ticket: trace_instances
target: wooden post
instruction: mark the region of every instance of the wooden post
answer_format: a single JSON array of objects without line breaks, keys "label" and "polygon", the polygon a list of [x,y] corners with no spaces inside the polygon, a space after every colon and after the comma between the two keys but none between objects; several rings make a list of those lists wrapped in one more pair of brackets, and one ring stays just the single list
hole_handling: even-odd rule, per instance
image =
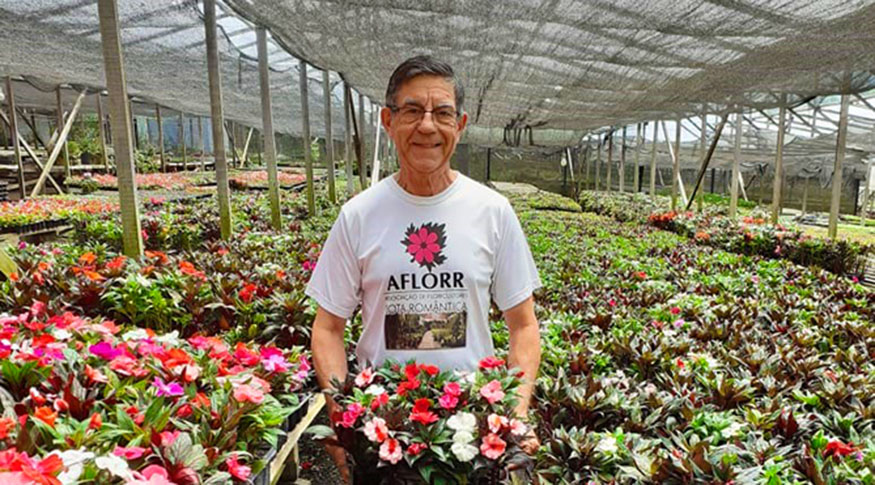
[{"label": "wooden post", "polygon": [[355,192],[355,184],[353,172],[352,155],[352,133],[350,103],[349,88],[348,84],[344,81],[343,86],[344,91],[343,100],[345,131],[344,155],[347,196],[352,197]]},{"label": "wooden post", "polygon": [[6,88],[7,104],[9,108],[10,131],[12,144],[14,152],[14,158],[18,171],[20,197],[22,200],[26,198],[26,191],[24,169],[21,155],[21,151],[18,135],[17,115],[15,105],[14,94],[11,76],[6,76]]},{"label": "wooden post", "polygon": [[157,135],[158,140],[159,156],[161,167],[162,172],[167,172],[167,164],[165,156],[164,141],[164,135],[162,119],[160,106],[156,105],[156,121],[158,134]]},{"label": "wooden post", "polygon": [[604,140],[600,135],[598,138],[597,151],[597,155],[595,165],[595,171],[594,190],[599,192],[601,181],[600,182],[601,175],[601,169],[602,155],[601,153]]},{"label": "wooden post", "polygon": [[[703,105],[703,111],[701,117],[700,141],[703,154],[707,149],[707,115],[705,111],[705,107]],[[696,195],[697,205],[697,210],[700,214],[704,209],[704,188],[695,190],[698,190],[692,195]],[[704,170],[700,176],[704,180]],[[700,179],[697,183],[697,188],[701,183]]]},{"label": "wooden post", "polygon": [[742,116],[741,109],[737,108],[735,115],[735,121],[734,126],[735,132],[734,155],[732,169],[732,175],[730,179],[730,201],[729,216],[734,218],[737,214],[740,171],[741,145],[742,139]]},{"label": "wooden post", "polygon": [[657,125],[658,121],[654,121],[654,125],[650,165],[650,192],[651,202],[655,204],[656,200],[656,171],[657,173],[656,164],[659,129]]},{"label": "wooden post", "polygon": [[306,188],[306,192],[308,207],[308,214],[312,216],[316,215],[315,199],[314,176],[313,167],[310,150],[310,146],[311,140],[310,136],[308,90],[307,67],[306,63],[303,59],[299,61],[299,77],[301,104],[302,136],[303,141],[307,183]]},{"label": "wooden post", "polygon": [[633,190],[636,193],[640,191],[640,173],[639,169],[640,165],[640,154],[645,134],[646,127],[646,123],[638,123],[636,129],[636,146],[634,158]]},{"label": "wooden post", "polygon": [[836,151],[832,183],[832,188],[830,209],[828,231],[828,237],[834,240],[837,236],[837,228],[841,197],[842,174],[842,169],[846,148],[846,142],[848,122],[849,98],[849,93],[850,76],[846,75],[844,91],[841,97],[841,103],[839,125],[837,134]]},{"label": "wooden post", "polygon": [[59,134],[58,140],[51,153],[31,194],[31,198],[37,196],[44,187],[46,181],[50,174],[51,169],[58,158],[64,146],[66,146],[66,140],[70,132],[74,120],[80,108],[86,92],[82,91],[76,101]]},{"label": "wooden post", "polygon": [[865,185],[863,189],[862,210],[860,215],[861,219],[861,226],[865,227],[867,222],[869,204],[870,198],[872,178],[871,174],[872,170],[872,163],[871,161],[866,164]]},{"label": "wooden post", "polygon": [[328,190],[329,200],[333,203],[337,202],[335,179],[335,154],[332,127],[331,107],[332,101],[329,71],[324,69],[323,74],[323,84],[325,112],[325,120],[326,158],[326,163],[328,171]]},{"label": "wooden post", "polygon": [[[65,126],[65,120],[64,116],[61,89],[60,85],[56,87],[57,113],[57,123],[59,133],[62,127]],[[71,172],[70,168],[69,151],[65,136],[64,139],[59,141],[63,146],[63,153],[62,158],[65,169],[65,177],[70,179]]]},{"label": "wooden post", "polygon": [[[200,150],[200,171],[206,171],[206,166],[205,159],[206,155],[205,134],[203,128],[203,118],[200,116],[198,116],[198,135]],[[215,150],[215,144],[214,146],[214,152]]]},{"label": "wooden post", "polygon": [[270,86],[267,41],[267,34],[263,25],[256,28],[257,40],[258,65],[260,86],[263,135],[269,187],[269,200],[271,211],[271,222],[274,230],[280,230],[282,226],[278,177],[277,168],[275,135],[273,127],[272,108]]},{"label": "wooden post", "polygon": [[185,122],[184,115],[181,111],[179,114],[179,130],[178,134],[181,151],[181,155],[183,167],[183,170],[187,172],[188,171],[188,167],[186,155],[186,145]]},{"label": "wooden post", "polygon": [[713,139],[707,151],[703,151],[703,157],[691,198],[686,202],[686,210],[689,210],[693,200],[698,192],[700,192],[700,187],[704,179],[706,171],[715,151],[726,122],[728,118],[728,114],[724,114],[715,130]]},{"label": "wooden post", "polygon": [[608,134],[607,155],[607,161],[606,184],[606,192],[610,193],[612,189],[612,175],[613,137],[614,133],[612,126]]},{"label": "wooden post", "polygon": [[810,182],[809,178],[805,178],[803,184],[803,190],[802,209],[801,209],[803,216],[807,211],[807,205],[809,186]]},{"label": "wooden post", "polygon": [[624,125],[622,131],[620,153],[620,160],[618,174],[618,193],[624,193],[625,166],[626,148],[626,144],[627,126]]},{"label": "wooden post", "polygon": [[[17,132],[17,138],[20,145],[37,166],[41,172],[44,170],[44,166],[40,161],[38,157],[28,143],[26,139],[22,136],[20,132]],[[47,179],[59,194],[63,194],[64,192],[60,185],[55,180],[51,175],[47,175]],[[11,121],[1,109],[0,112],[0,118],[5,124],[8,129],[11,130]]]},{"label": "wooden post", "polygon": [[680,154],[681,132],[681,125],[682,121],[679,116],[676,121],[676,125],[675,140],[673,156],[673,173],[672,180],[673,178],[672,191],[672,210],[676,210],[677,204],[678,193],[682,188],[682,181],[680,173]]},{"label": "wooden post", "polygon": [[102,105],[102,93],[98,92],[96,96],[98,127],[103,164],[106,172],[109,173],[109,165],[106,134],[105,118]]},{"label": "wooden post", "polygon": [[206,50],[211,108],[211,118],[214,164],[216,175],[219,208],[221,237],[226,240],[231,237],[232,227],[228,173],[225,146],[222,90],[217,41],[216,12],[216,0],[204,0],[204,15]]},{"label": "wooden post", "polygon": [[783,150],[785,131],[787,95],[783,93],[779,113],[779,119],[776,152],[775,173],[773,187],[772,214],[772,224],[778,224],[782,206],[782,189],[784,176],[783,165]]},{"label": "wooden post", "polygon": [[105,74],[109,96],[110,118],[113,126],[112,135],[118,178],[119,199],[123,230],[124,254],[129,257],[139,259],[142,255],[142,240],[138,209],[137,193],[134,175],[134,154],[132,136],[130,106],[127,99],[127,95],[116,0],[98,0],[98,7]]},{"label": "wooden post", "polygon": [[359,142],[361,149],[361,158],[359,159],[360,167],[360,175],[363,191],[367,186],[367,166],[366,168],[367,150],[366,142],[367,136],[365,122],[365,99],[362,93],[359,93],[359,118],[358,129]]}]

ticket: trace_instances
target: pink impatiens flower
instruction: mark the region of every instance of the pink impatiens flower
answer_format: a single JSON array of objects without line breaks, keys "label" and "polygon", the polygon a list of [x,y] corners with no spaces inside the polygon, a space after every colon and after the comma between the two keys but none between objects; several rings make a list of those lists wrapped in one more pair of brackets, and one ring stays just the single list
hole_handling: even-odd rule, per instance
[{"label": "pink impatiens flower", "polygon": [[284,356],[281,350],[273,347],[266,347],[261,350],[262,366],[268,371],[272,373],[283,373],[289,370],[291,365]]},{"label": "pink impatiens flower", "polygon": [[490,432],[483,440],[480,447],[480,450],[483,455],[490,459],[495,460],[503,454],[506,448],[506,442],[504,441],[498,436]]},{"label": "pink impatiens flower", "polygon": [[384,441],[379,450],[379,458],[394,465],[400,461],[402,457],[402,449],[400,443],[395,438],[389,438]]},{"label": "pink impatiens flower", "polygon": [[365,408],[361,404],[357,403],[352,403],[347,406],[347,410],[342,413],[342,419],[339,424],[344,427],[348,428],[352,428],[359,417],[365,412]]},{"label": "pink impatiens flower", "polygon": [[367,367],[358,374],[355,379],[355,385],[358,387],[363,388],[369,385],[373,382],[375,374],[372,368]]},{"label": "pink impatiens flower", "polygon": [[235,478],[241,481],[246,481],[251,474],[251,467],[239,463],[237,453],[232,453],[225,463],[228,468],[229,473]]},{"label": "pink impatiens flower", "polygon": [[163,396],[172,397],[184,395],[184,388],[180,384],[173,382],[165,383],[160,377],[154,377],[153,384],[156,390],[156,395],[159,397]]},{"label": "pink impatiens flower", "polygon": [[367,438],[372,442],[381,443],[388,438],[388,428],[384,419],[377,417],[366,423],[364,427],[364,432]]},{"label": "pink impatiens flower", "polygon": [[422,227],[420,230],[409,235],[408,239],[410,243],[407,248],[407,252],[413,256],[417,263],[421,263],[424,261],[429,263],[433,262],[435,258],[435,254],[441,251],[441,246],[436,243],[438,239],[438,234],[434,232],[430,232],[426,227]]},{"label": "pink impatiens flower", "polygon": [[506,396],[502,389],[501,383],[497,380],[492,380],[480,389],[480,395],[484,398],[491,404],[492,404],[501,400]]},{"label": "pink impatiens flower", "polygon": [[264,399],[264,393],[262,390],[247,384],[243,384],[236,387],[233,392],[234,398],[241,403],[250,402],[256,404],[261,404]]},{"label": "pink impatiens flower", "polygon": [[501,429],[509,425],[509,420],[504,416],[499,415],[495,413],[491,413],[487,419],[487,423],[489,428],[492,433],[500,433]]},{"label": "pink impatiens flower", "polygon": [[133,446],[134,447],[117,447],[113,450],[113,455],[117,456],[122,457],[128,460],[132,460],[137,459],[143,456],[148,450],[145,448]]}]

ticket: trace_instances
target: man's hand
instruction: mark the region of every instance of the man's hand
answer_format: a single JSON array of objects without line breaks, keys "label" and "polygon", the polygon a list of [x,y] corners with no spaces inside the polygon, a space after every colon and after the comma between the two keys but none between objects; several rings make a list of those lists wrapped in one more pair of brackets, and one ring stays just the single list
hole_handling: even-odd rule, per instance
[{"label": "man's hand", "polygon": [[532,456],[535,454],[540,446],[540,442],[537,435],[534,430],[535,429],[530,429],[528,433],[523,437],[519,445],[521,449],[529,455]]},{"label": "man's hand", "polygon": [[[318,384],[323,389],[331,389],[333,379],[343,382],[346,378],[348,372],[346,352],[343,339],[346,320],[323,310],[320,306],[314,321],[311,338],[311,350]],[[344,449],[340,446],[332,445],[325,443],[326,451],[336,464],[345,483],[350,483],[350,474]],[[326,401],[326,406],[330,417],[340,406],[329,396]]]}]

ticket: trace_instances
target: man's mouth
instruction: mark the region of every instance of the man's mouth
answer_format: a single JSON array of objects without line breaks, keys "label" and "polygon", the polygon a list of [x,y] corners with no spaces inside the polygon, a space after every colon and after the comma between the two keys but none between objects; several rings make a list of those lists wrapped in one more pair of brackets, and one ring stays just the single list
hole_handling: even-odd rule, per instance
[{"label": "man's mouth", "polygon": [[413,145],[417,147],[424,148],[435,148],[441,146],[442,144],[441,142],[427,143],[420,143],[414,142]]}]

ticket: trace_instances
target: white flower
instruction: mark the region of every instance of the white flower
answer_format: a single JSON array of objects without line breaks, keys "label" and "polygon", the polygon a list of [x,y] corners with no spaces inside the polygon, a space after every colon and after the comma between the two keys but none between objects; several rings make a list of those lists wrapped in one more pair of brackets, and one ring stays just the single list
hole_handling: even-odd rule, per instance
[{"label": "white flower", "polygon": [[105,456],[101,456],[95,459],[95,465],[102,470],[107,470],[112,474],[125,480],[130,481],[134,479],[133,473],[131,471],[126,460],[121,457],[113,455],[107,455]]},{"label": "white flower", "polygon": [[468,431],[473,433],[477,425],[476,418],[473,414],[469,413],[461,412],[449,418],[446,425],[451,429],[458,431]]},{"label": "white flower", "polygon": [[50,454],[58,455],[62,461],[66,469],[57,476],[58,480],[65,485],[73,485],[77,483],[83,471],[85,462],[95,458],[95,453],[85,451],[84,450],[68,450],[61,452],[55,451]]},{"label": "white flower", "polygon": [[475,439],[473,433],[470,431],[457,431],[453,437],[453,442],[458,443],[466,444],[471,442]]},{"label": "white flower", "polygon": [[657,388],[653,383],[649,383],[643,387],[643,392],[645,396],[649,396],[657,392]]},{"label": "white flower", "polygon": [[467,462],[473,459],[477,455],[479,451],[477,447],[470,444],[459,442],[454,442],[451,448],[452,452],[460,462]]},{"label": "white flower", "polygon": [[375,396],[379,396],[386,392],[384,388],[381,386],[377,384],[372,384],[364,391],[366,395],[367,394]]},{"label": "white flower", "polygon": [[617,441],[615,437],[611,435],[608,435],[600,440],[596,448],[596,450],[602,453],[607,454],[612,454],[618,451]]},{"label": "white flower", "polygon": [[155,341],[168,345],[176,347],[180,345],[181,343],[178,337],[179,333],[180,332],[176,331],[176,330],[170,333],[161,335],[155,337]]},{"label": "white flower", "polygon": [[738,435],[741,430],[744,429],[744,424],[736,422],[733,422],[726,428],[721,431],[722,436],[727,439]]},{"label": "white flower", "polygon": [[513,417],[510,422],[511,434],[518,436],[523,436],[528,432],[528,428],[525,423]]},{"label": "white flower", "polygon": [[371,384],[374,379],[375,375],[374,371],[369,367],[367,367],[358,374],[355,379],[355,385],[360,388],[363,388]]},{"label": "white flower", "polygon": [[54,337],[58,340],[68,340],[72,335],[70,332],[64,329],[54,329],[52,333]]},{"label": "white flower", "polygon": [[127,332],[122,335],[122,339],[126,341],[139,340],[143,340],[149,338],[148,334],[145,329],[138,329],[132,330]]}]

